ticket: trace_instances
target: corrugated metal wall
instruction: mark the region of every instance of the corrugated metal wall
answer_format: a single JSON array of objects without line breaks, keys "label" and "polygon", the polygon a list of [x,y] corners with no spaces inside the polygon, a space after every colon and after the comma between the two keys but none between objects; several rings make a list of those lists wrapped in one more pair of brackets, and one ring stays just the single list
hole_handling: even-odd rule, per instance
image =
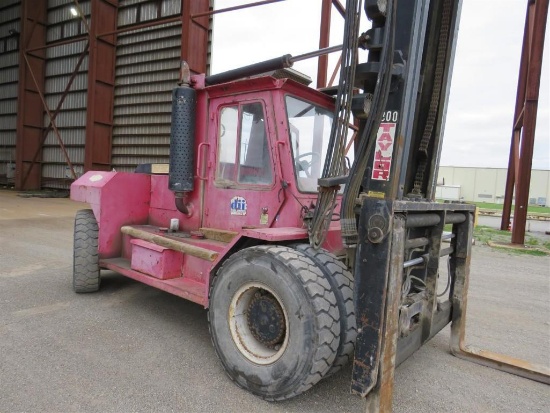
[{"label": "corrugated metal wall", "polygon": [[[55,120],[69,158],[73,164],[77,174],[83,172],[86,114],[88,56],[83,61],[60,111]],[[86,46],[86,41],[80,41],[64,45],[48,48],[46,52],[45,87],[45,96],[49,109],[53,112],[60,100],[71,75],[75,68],[80,54]],[[71,8],[75,6],[73,0],[48,0],[48,18],[47,43],[66,39],[86,33],[86,28],[80,17],[72,15]],[[43,148],[42,162],[42,186],[52,188],[66,188],[70,185],[70,181],[64,181],[71,175],[64,155],[54,131],[50,129]],[[90,0],[81,0],[79,4],[85,16],[90,22]],[[49,116],[45,112],[43,125],[47,128],[50,122]]]},{"label": "corrugated metal wall", "polygon": [[21,7],[20,0],[0,0],[0,184],[12,183],[15,170],[15,156],[16,134],[19,55],[19,42]]},{"label": "corrugated metal wall", "polygon": [[[114,101],[103,102],[113,110],[111,165],[118,171],[133,171],[139,163],[168,162],[171,109],[171,92],[177,81],[182,50],[182,5],[196,0],[118,0],[117,28],[122,29],[149,23],[150,27],[119,33],[116,37],[116,48]],[[70,11],[76,9],[74,0],[39,0],[41,5],[47,5],[46,27],[46,45],[61,41],[67,44],[46,48],[44,68],[40,65],[35,74],[41,84],[44,75],[44,96],[49,110],[53,113],[59,105],[82,51],[87,50],[86,26],[79,16]],[[0,0],[0,184],[7,181],[8,163],[15,161],[16,144],[18,76],[22,68],[19,64],[19,35],[23,15],[21,3],[27,1],[31,11],[35,0]],[[90,145],[85,146],[87,127],[88,88],[93,88],[88,77],[89,56],[87,51],[55,120],[67,153],[77,175],[81,174],[90,159],[85,154],[85,149],[92,150]],[[41,181],[35,176],[34,183],[25,185],[31,189],[40,184],[42,188],[68,188],[72,180],[67,160],[54,130],[50,128],[50,118],[36,96],[31,93],[21,104],[31,103],[33,112],[43,118],[43,123],[46,133],[39,166],[41,173]],[[26,150],[24,161],[18,158],[18,162],[30,163],[39,139],[35,127],[32,145],[25,146],[27,136],[19,136]],[[92,0],[78,0],[89,25],[91,21]],[[208,47],[208,71],[211,36],[209,32],[206,46],[197,44],[190,47]],[[193,55],[195,67],[200,66],[201,53]],[[44,34],[28,31],[24,34],[30,39]],[[158,20],[174,17],[175,22],[158,24]],[[34,40],[41,48],[44,39]],[[8,35],[10,30],[16,30],[16,36]],[[198,4],[191,3],[192,9],[199,9]],[[14,168],[10,168],[10,177],[15,173]],[[69,42],[75,38],[84,40]],[[23,127],[22,134],[28,133]]]},{"label": "corrugated metal wall", "polygon": [[[178,78],[181,46],[181,22],[159,25],[145,29],[128,32],[118,35],[116,56],[116,86],[115,90],[112,165],[118,171],[132,171],[139,163],[167,162],[169,153],[170,120],[171,106],[171,92]],[[157,3],[145,0],[121,0],[119,4],[118,27],[122,28],[128,25],[180,14],[181,10],[181,0],[162,0],[159,8]]]}]

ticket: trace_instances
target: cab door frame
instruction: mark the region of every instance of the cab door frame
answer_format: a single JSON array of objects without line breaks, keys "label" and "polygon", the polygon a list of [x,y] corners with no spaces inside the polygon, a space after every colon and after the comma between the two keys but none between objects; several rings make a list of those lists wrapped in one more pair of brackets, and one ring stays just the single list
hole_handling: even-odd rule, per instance
[{"label": "cab door frame", "polygon": [[[272,91],[245,93],[236,95],[217,97],[210,100],[208,104],[209,122],[208,143],[208,165],[205,178],[204,205],[202,217],[202,226],[212,228],[236,231],[249,228],[264,228],[272,226],[285,199],[284,191],[280,191],[281,167],[278,150],[275,115]],[[271,184],[257,184],[233,182],[229,183],[225,181],[221,183],[217,178],[218,165],[220,158],[219,150],[220,118],[221,111],[224,107],[237,106],[255,102],[262,103],[265,118],[264,123],[271,168],[272,180]],[[240,153],[240,147],[236,147],[236,154]],[[200,162],[201,156],[200,150],[198,156]]]}]

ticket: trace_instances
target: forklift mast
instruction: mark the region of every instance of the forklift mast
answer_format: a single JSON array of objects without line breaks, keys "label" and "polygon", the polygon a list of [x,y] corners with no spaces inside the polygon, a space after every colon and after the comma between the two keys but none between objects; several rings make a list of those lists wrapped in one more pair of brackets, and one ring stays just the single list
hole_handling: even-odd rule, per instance
[{"label": "forklift mast", "polygon": [[388,1],[385,12],[381,12],[379,5],[384,2],[365,0],[365,12],[374,25],[365,36],[366,47],[369,51],[368,61],[357,66],[355,82],[362,86],[366,94],[375,94],[376,81],[379,77],[389,84],[385,105],[373,108],[378,116],[373,119],[381,124],[368,130],[368,125],[365,120],[361,125],[373,138],[373,148],[368,154],[371,171],[363,171],[362,179],[368,183],[362,192],[371,197],[398,200],[432,200],[436,184],[444,123],[456,43],[460,10],[460,0],[451,0],[400,2]]},{"label": "forklift mast", "polygon": [[[461,4],[460,0],[377,1],[365,0],[364,10],[373,27],[359,37],[359,46],[368,49],[368,60],[355,66],[354,85],[365,92],[353,96],[351,104],[355,116],[360,119],[355,162],[347,179],[341,211],[342,235],[354,268],[355,289],[354,294],[358,332],[352,376],[352,391],[368,398],[371,408],[382,411],[390,410],[394,368],[431,338],[461,312],[461,302],[455,295],[468,276],[474,207],[469,205],[433,203],[455,49]],[[449,256],[449,275],[441,283],[444,288],[438,288],[441,256]],[[348,1],[346,20],[353,18],[355,1]],[[452,234],[444,235],[445,224],[452,225]],[[445,237],[450,243],[447,248],[441,247]]]},{"label": "forklift mast", "polygon": [[[461,7],[461,0],[376,1],[365,0],[364,11],[373,24],[371,29],[362,35],[360,44],[369,50],[368,60],[355,66],[355,85],[365,92],[353,97],[354,114],[361,119],[355,162],[347,180],[341,211],[342,234],[354,263],[354,298],[358,331],[352,377],[352,391],[367,397],[367,412],[391,411],[394,368],[451,321],[451,352],[460,358],[548,384],[550,373],[547,368],[499,354],[465,345],[466,308],[475,206],[463,204],[438,204],[434,199]],[[351,0],[347,2],[347,13],[360,2]],[[440,269],[441,257],[447,257],[447,268]]]}]

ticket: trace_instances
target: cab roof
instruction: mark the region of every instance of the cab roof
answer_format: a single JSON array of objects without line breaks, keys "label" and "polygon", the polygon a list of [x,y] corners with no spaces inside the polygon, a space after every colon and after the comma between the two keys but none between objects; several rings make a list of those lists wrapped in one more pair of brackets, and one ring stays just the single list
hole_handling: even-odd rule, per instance
[{"label": "cab roof", "polygon": [[269,76],[264,76],[249,78],[208,86],[204,85],[204,75],[200,75],[192,77],[193,87],[197,90],[205,90],[210,98],[214,98],[241,94],[253,92],[281,90],[303,98],[309,100],[328,106],[334,106],[334,98],[324,93],[288,78],[279,79]]}]

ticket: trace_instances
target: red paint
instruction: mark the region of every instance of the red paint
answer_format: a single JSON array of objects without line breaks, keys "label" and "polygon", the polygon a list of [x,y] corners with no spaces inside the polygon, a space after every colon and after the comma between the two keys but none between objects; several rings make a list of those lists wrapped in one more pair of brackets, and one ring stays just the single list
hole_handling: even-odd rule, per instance
[{"label": "red paint", "polygon": [[[168,176],[110,172],[88,172],[72,184],[71,198],[91,205],[100,227],[99,250],[102,266],[152,286],[207,306],[210,281],[214,270],[244,238],[257,239],[259,243],[307,242],[308,234],[301,215],[303,206],[309,207],[316,201],[317,193],[301,193],[297,188],[285,104],[285,95],[290,94],[333,111],[333,99],[317,91],[289,80],[264,77],[205,87],[203,75],[193,76],[193,85],[197,92],[195,160],[196,173],[194,191],[188,194],[187,200],[191,214],[185,215],[176,210],[174,194],[168,189]],[[269,168],[272,179],[264,184],[234,182],[229,185],[217,181],[219,114],[221,109],[228,106],[245,106],[254,101],[262,105],[262,119],[267,148],[261,150],[263,159],[269,153],[269,160],[250,166],[240,161],[241,153],[231,166],[248,173]],[[219,252],[218,258],[213,262],[187,255],[121,234],[119,229],[125,225],[151,225],[154,233],[186,243]],[[183,238],[159,230],[168,227],[172,218],[179,219],[181,231],[188,233],[205,228],[234,231],[237,235],[228,243],[207,239]],[[338,222],[332,222],[324,247],[337,254],[343,251]],[[379,146],[388,144],[386,137],[379,137]],[[240,176],[235,170],[227,172],[230,177]]]},{"label": "red paint", "polygon": [[147,274],[159,279],[169,279],[181,277],[182,270],[183,255],[179,252],[138,239],[133,239],[129,242],[132,244],[131,257],[131,269]]},{"label": "red paint", "polygon": [[98,171],[89,171],[71,185],[71,199],[90,204],[99,225],[99,252],[100,258],[109,258],[121,256],[122,236],[119,229],[125,225],[133,225],[146,224],[148,220],[151,187],[149,175]]},{"label": "red paint", "polygon": [[207,307],[208,305],[208,296],[204,290],[204,284],[183,278],[167,280],[161,280],[131,269],[129,261],[123,258],[113,258],[100,260],[100,267],[114,271],[133,279],[167,292],[184,298]]}]

